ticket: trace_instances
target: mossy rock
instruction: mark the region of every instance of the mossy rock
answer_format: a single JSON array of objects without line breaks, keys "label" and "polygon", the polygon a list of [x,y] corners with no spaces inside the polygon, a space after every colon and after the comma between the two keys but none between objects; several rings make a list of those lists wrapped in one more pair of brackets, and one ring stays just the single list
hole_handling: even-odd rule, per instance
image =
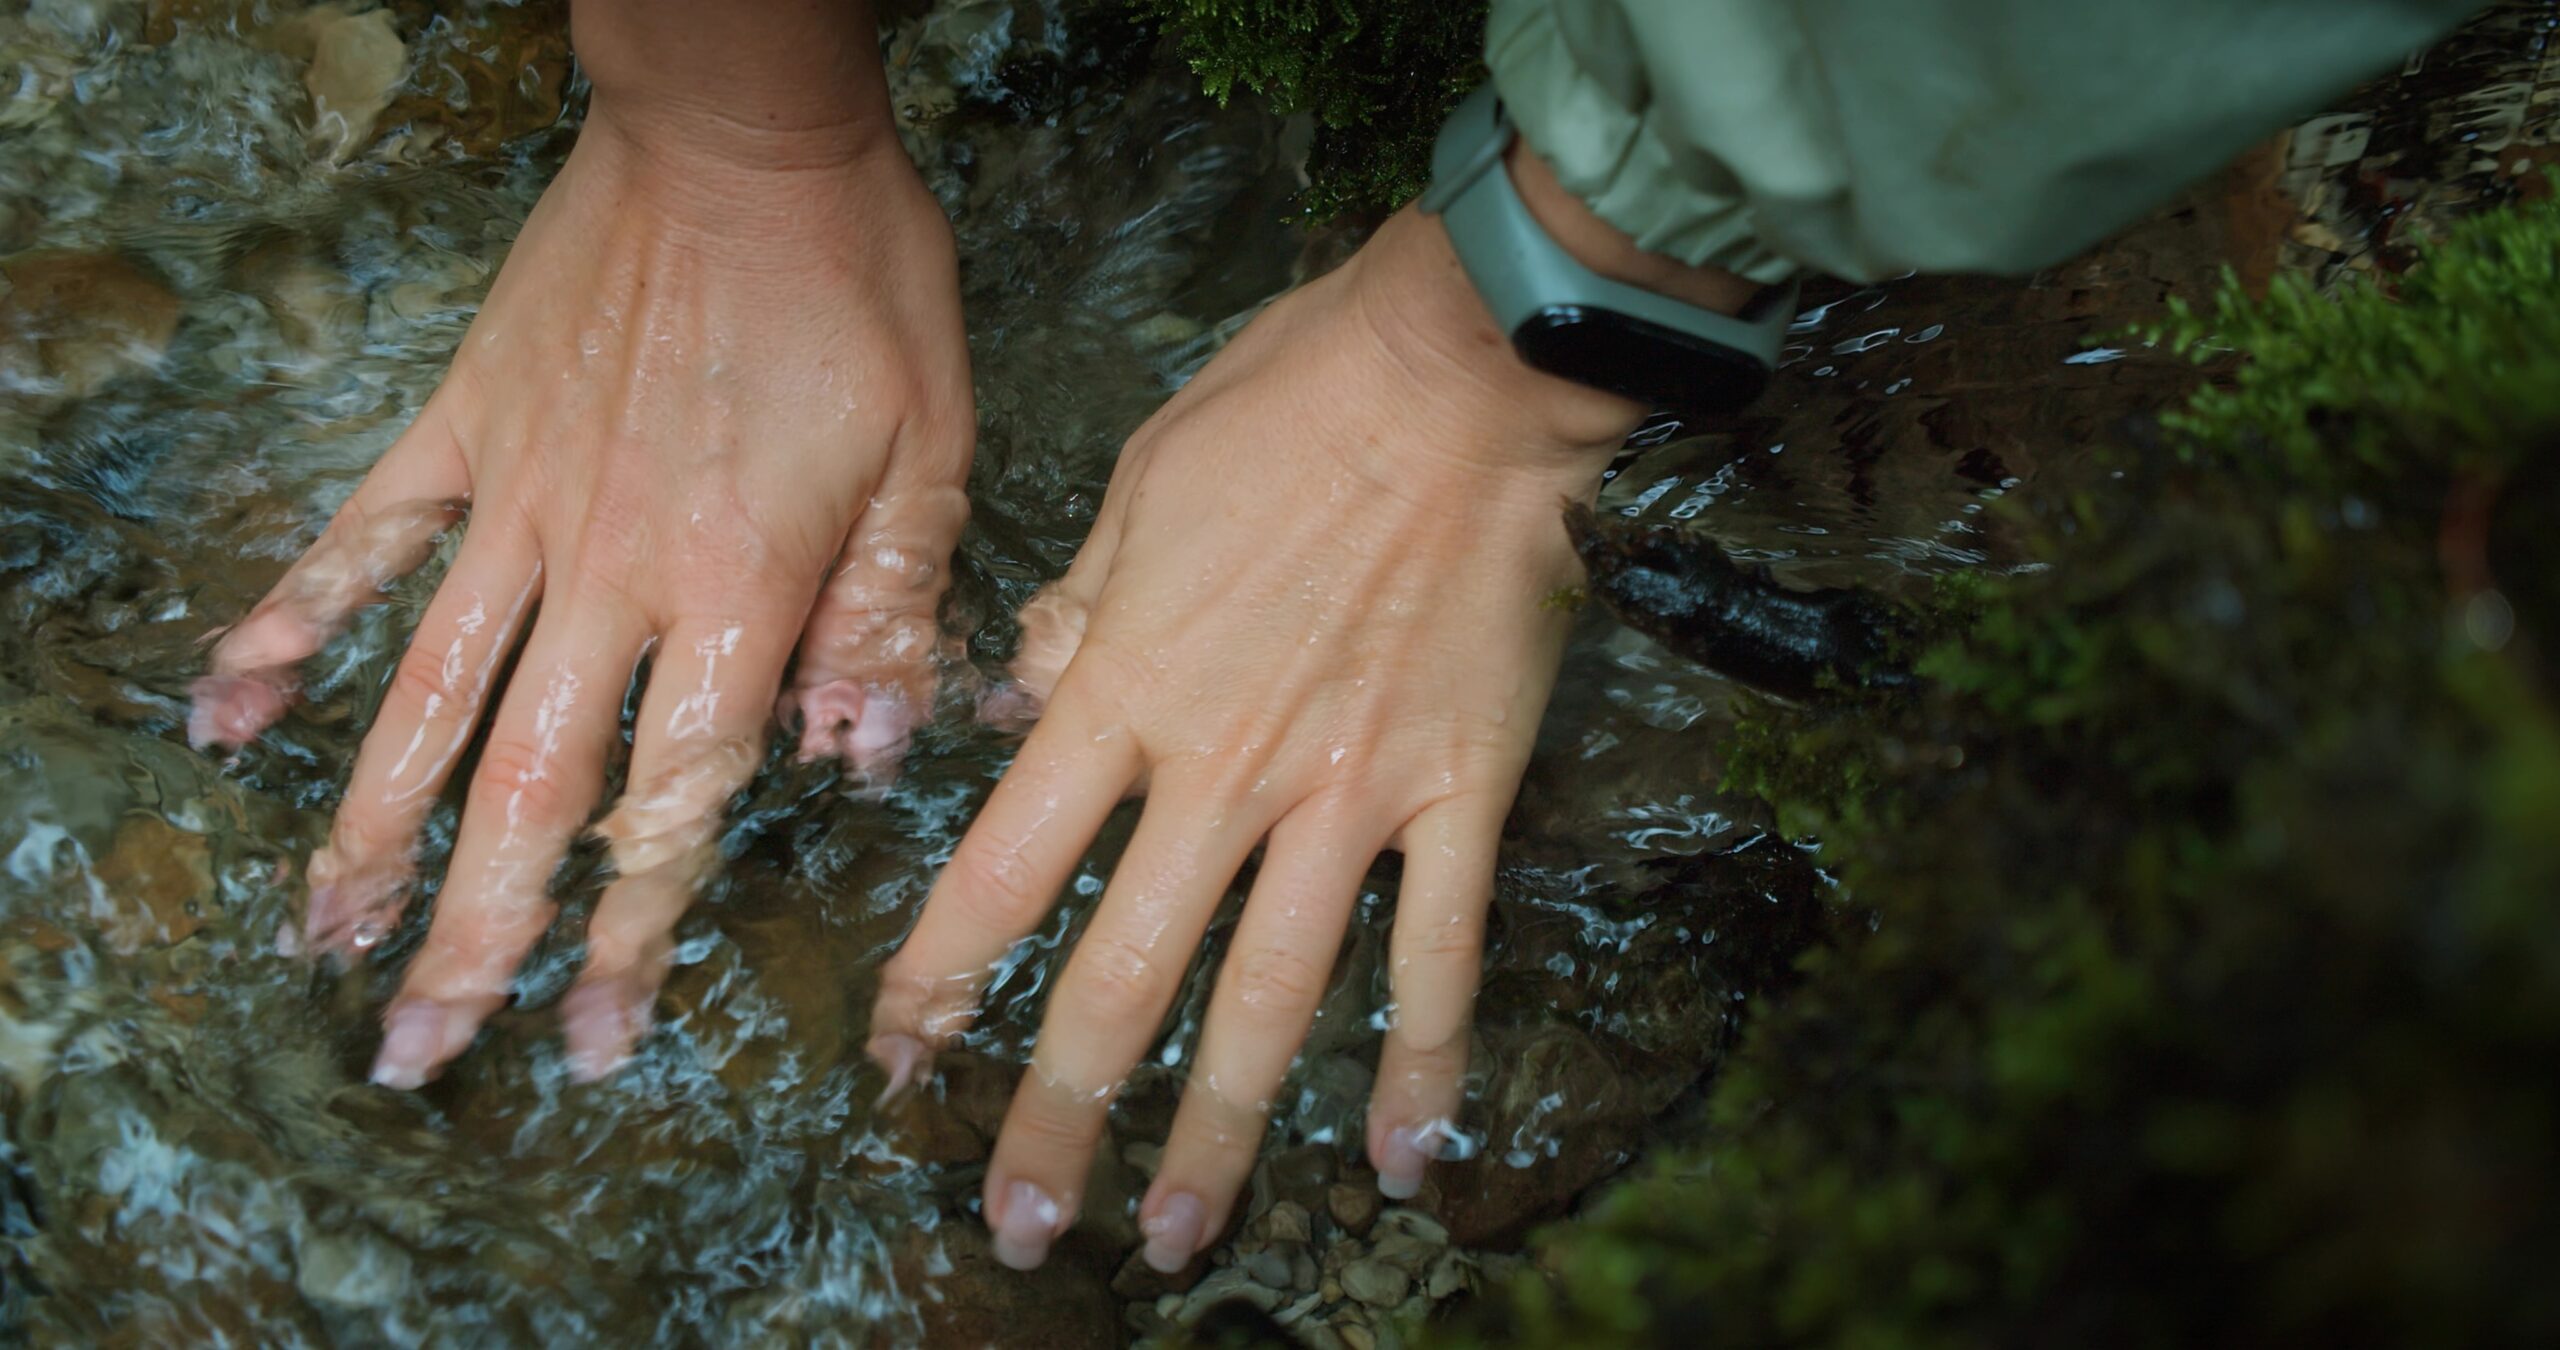
[{"label": "mossy rock", "polygon": [[1822,846],[1872,928],[1848,924],[1804,959],[1802,985],[1754,1021],[1713,1095],[1712,1129],[1545,1238],[1546,1268],[1460,1339],[1543,1345],[2549,1344],[2560,1340],[2560,1076],[2560,723],[2551,553],[2560,515],[2560,209],[2545,201],[2473,220],[2402,277],[2333,295],[2293,281],[2172,315],[2153,337],[2210,364],[2207,384],[2101,492],[2028,507],[2048,569],[1956,587],[1914,692],[1760,708],[1742,726],[1731,773]]}]

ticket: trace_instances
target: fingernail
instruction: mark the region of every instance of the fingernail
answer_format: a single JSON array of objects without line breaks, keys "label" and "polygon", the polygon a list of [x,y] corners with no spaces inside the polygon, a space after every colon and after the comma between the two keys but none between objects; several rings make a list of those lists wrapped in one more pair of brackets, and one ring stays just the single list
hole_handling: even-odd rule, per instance
[{"label": "fingernail", "polygon": [[383,1041],[369,1076],[374,1084],[402,1090],[413,1090],[423,1085],[442,1059],[449,1018],[447,1010],[429,1000],[414,1000],[395,1005],[385,1016]]},{"label": "fingernail", "polygon": [[1424,1137],[1430,1126],[1410,1127],[1392,1129],[1386,1137],[1377,1160],[1379,1192],[1385,1197],[1396,1200],[1410,1199],[1418,1194],[1429,1159]]},{"label": "fingernail", "polygon": [[215,746],[237,750],[256,740],[267,727],[282,717],[286,701],[283,692],[262,680],[243,676],[213,675],[198,678],[190,687],[188,738],[191,747],[201,751]]},{"label": "fingernail", "polygon": [[1033,1271],[1043,1263],[1059,1226],[1060,1207],[1041,1187],[1027,1180],[1015,1180],[1007,1190],[1007,1202],[1000,1222],[993,1231],[993,1253],[1001,1264],[1019,1271]]},{"label": "fingernail", "polygon": [[903,1033],[885,1033],[872,1038],[866,1047],[867,1053],[887,1074],[887,1083],[875,1104],[884,1105],[919,1080],[928,1053],[920,1041]]},{"label": "fingernail", "polygon": [[1198,1198],[1186,1192],[1176,1192],[1164,1202],[1153,1217],[1143,1220],[1140,1226],[1145,1237],[1144,1258],[1148,1265],[1161,1273],[1172,1274],[1184,1268],[1196,1255],[1205,1221],[1205,1207]]},{"label": "fingernail", "polygon": [[574,1082],[593,1083],[606,1079],[630,1061],[633,1044],[648,1031],[646,1011],[635,1007],[619,981],[606,979],[579,984],[562,1002],[563,1035],[568,1046],[567,1067]]}]

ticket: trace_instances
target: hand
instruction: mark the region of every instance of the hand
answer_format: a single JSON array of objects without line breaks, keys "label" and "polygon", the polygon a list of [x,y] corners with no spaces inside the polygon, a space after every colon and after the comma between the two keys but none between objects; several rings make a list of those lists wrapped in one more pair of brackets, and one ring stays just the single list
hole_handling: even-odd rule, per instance
[{"label": "hand", "polygon": [[[837,125],[751,126],[710,116],[665,117],[666,104],[599,89],[576,148],[532,214],[441,386],[308,553],[214,652],[190,725],[198,742],[245,743],[280,715],[294,691],[293,669],[425,552],[469,502],[469,528],[392,681],[324,847],[311,859],[307,945],[360,953],[387,934],[406,896],[419,828],[494,699],[496,706],[430,932],[387,1013],[375,1081],[416,1087],[467,1046],[553,914],[549,878],[597,804],[635,663],[655,653],[632,741],[628,792],[600,825],[618,875],[595,908],[583,973],[562,1009],[573,1069],[592,1078],[621,1062],[644,1029],[671,952],[670,932],[712,863],[722,810],[758,764],[794,642],[803,754],[842,754],[873,775],[893,768],[935,685],[936,607],[962,521],[974,421],[949,226],[887,131]],[[507,654],[530,625],[512,680],[496,688]]]},{"label": "hand", "polygon": [[1390,1196],[1413,1195],[1428,1157],[1453,1141],[1497,846],[1554,678],[1568,619],[1546,601],[1580,576],[1559,510],[1595,494],[1602,468],[1639,416],[1632,404],[1536,373],[1517,361],[1461,274],[1438,221],[1404,212],[1342,269],[1273,304],[1127,444],[1091,537],[1064,578],[1027,607],[1017,676],[1047,698],[1041,719],[939,879],[911,936],[884,972],[869,1048],[898,1090],[971,1018],[988,970],[1038,924],[1115,804],[1133,790],[1149,796],[1135,835],[1060,978],[985,1179],[984,1211],[1006,1263],[1033,1267],[1072,1220],[1114,1092],[1154,1039],[1226,887],[1258,844],[1266,851],[1217,986],[1163,1163],[1140,1213],[1150,1263],[1176,1270],[1220,1232],[1328,978],[1365,872],[1386,848],[1407,859],[1389,951],[1393,1006],[1371,1108],[1367,1149]]}]

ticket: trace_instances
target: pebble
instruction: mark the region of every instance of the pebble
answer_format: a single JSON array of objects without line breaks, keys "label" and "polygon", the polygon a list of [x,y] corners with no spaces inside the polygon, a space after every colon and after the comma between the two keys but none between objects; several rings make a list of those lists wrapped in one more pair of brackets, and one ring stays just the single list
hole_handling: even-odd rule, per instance
[{"label": "pebble", "polygon": [[1433,1246],[1447,1246],[1450,1236],[1448,1228],[1427,1214],[1411,1208],[1398,1207],[1382,1212],[1377,1223],[1387,1231],[1404,1233]]},{"label": "pebble", "polygon": [[1446,1243],[1431,1243],[1406,1233],[1385,1233],[1374,1243],[1369,1254],[1372,1259],[1394,1266],[1409,1275],[1418,1275],[1447,1250]]},{"label": "pebble", "polygon": [[1316,1288],[1319,1277],[1319,1271],[1314,1257],[1302,1247],[1292,1251],[1290,1255],[1290,1286],[1303,1292]]},{"label": "pebble", "polygon": [[1323,1304],[1324,1300],[1317,1293],[1309,1293],[1274,1314],[1274,1320],[1283,1327],[1292,1326],[1305,1319]]},{"label": "pebble", "polygon": [[1383,1203],[1379,1193],[1372,1187],[1347,1184],[1336,1184],[1328,1189],[1327,1206],[1336,1223],[1355,1236],[1366,1236],[1376,1221]]},{"label": "pebble", "polygon": [[1288,1255],[1280,1250],[1266,1247],[1247,1254],[1240,1254],[1238,1268],[1244,1270],[1256,1282],[1275,1289],[1291,1287],[1293,1267]]},{"label": "pebble", "polygon": [[1283,1200],[1275,1203],[1259,1221],[1264,1236],[1271,1241],[1305,1243],[1312,1237],[1312,1217],[1306,1208],[1293,1201]]},{"label": "pebble", "polygon": [[1255,1283],[1243,1267],[1229,1267],[1217,1271],[1205,1278],[1182,1299],[1172,1319],[1186,1327],[1195,1325],[1212,1306],[1229,1301],[1245,1303],[1267,1314],[1278,1307],[1282,1297],[1279,1291]]},{"label": "pebble", "polygon": [[1362,1260],[1347,1265],[1340,1276],[1343,1290],[1356,1300],[1375,1307],[1390,1307],[1403,1301],[1410,1289],[1411,1277],[1403,1270],[1380,1261]]},{"label": "pebble", "polygon": [[1444,1254],[1432,1268],[1425,1283],[1425,1291],[1434,1302],[1449,1298],[1464,1284],[1465,1272],[1464,1260],[1460,1253],[1453,1251]]},{"label": "pebble", "polygon": [[1345,1323],[1336,1328],[1342,1343],[1350,1350],[1376,1350],[1376,1337],[1367,1327],[1354,1323]]}]

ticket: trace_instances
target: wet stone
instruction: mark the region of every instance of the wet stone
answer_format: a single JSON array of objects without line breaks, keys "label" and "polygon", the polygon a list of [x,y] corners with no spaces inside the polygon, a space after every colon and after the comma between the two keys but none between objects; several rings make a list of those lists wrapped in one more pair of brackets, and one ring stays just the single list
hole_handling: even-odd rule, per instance
[{"label": "wet stone", "polygon": [[1356,1236],[1367,1236],[1379,1213],[1384,1201],[1374,1187],[1339,1183],[1329,1187],[1327,1194],[1327,1208],[1334,1221],[1344,1230]]},{"label": "wet stone", "polygon": [[111,254],[51,253],[23,256],[0,263],[0,388],[15,398],[39,400],[42,407],[92,397],[118,378],[157,366],[177,331],[182,307],[179,297],[125,258]]},{"label": "wet stone", "polygon": [[393,1304],[407,1293],[412,1277],[412,1262],[406,1252],[377,1237],[363,1234],[321,1234],[304,1239],[297,1252],[296,1286],[303,1295],[321,1303],[350,1308],[376,1308]]},{"label": "wet stone", "polygon": [[126,952],[184,941],[202,927],[216,895],[209,846],[204,836],[175,828],[157,816],[134,815],[119,827],[110,852],[93,869],[100,892],[92,904],[111,944]]},{"label": "wet stone", "polygon": [[1340,1280],[1344,1292],[1354,1299],[1374,1307],[1391,1307],[1403,1301],[1411,1287],[1411,1276],[1404,1270],[1381,1260],[1354,1261],[1343,1269]]}]

